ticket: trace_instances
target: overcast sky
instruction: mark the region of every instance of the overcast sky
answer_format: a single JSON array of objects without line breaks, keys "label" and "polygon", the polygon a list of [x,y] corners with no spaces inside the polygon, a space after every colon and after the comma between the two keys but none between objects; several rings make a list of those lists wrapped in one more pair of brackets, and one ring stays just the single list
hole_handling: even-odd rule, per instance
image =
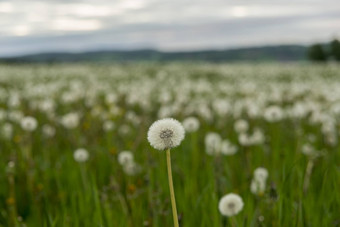
[{"label": "overcast sky", "polygon": [[91,0],[38,0],[34,1],[26,0],[0,0],[0,56],[11,56],[31,53],[64,51],[77,52],[90,50],[129,49],[151,48],[168,51],[234,48],[238,47],[295,43],[300,44],[309,44],[316,41],[327,41],[335,37],[340,37],[340,5],[339,0],[271,0],[267,1],[251,0]]}]

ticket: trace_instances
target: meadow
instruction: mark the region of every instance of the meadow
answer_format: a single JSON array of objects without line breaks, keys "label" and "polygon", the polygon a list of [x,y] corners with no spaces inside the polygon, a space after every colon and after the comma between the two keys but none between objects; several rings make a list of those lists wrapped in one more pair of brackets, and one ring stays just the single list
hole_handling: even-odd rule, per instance
[{"label": "meadow", "polygon": [[[340,226],[340,148],[339,144],[340,116],[340,64],[271,64],[149,63],[128,63],[124,64],[7,64],[0,64],[0,226],[62,226],[83,227],[108,226],[112,227],[173,226],[167,171],[165,151],[159,151],[150,146],[147,137],[149,127],[155,120],[172,117],[182,123],[186,131],[184,139],[179,146],[171,150],[172,160],[172,172],[180,226],[198,227],[239,226],[304,226],[317,227]],[[222,215],[219,210],[219,200],[228,193],[235,193],[242,198],[244,205],[240,212],[230,217]],[[254,174],[259,167],[268,174],[259,184]]]}]

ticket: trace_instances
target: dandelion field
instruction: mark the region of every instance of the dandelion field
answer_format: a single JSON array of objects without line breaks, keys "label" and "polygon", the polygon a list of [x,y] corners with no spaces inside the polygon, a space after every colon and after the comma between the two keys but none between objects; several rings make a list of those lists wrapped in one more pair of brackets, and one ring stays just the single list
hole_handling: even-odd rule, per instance
[{"label": "dandelion field", "polygon": [[[322,65],[314,64],[256,64],[132,63],[108,65],[102,64],[0,65],[0,216],[0,226],[92,226],[173,226],[165,151],[159,151],[150,146],[147,137],[149,127],[156,120],[171,117],[182,123],[186,132],[182,143],[171,151],[173,180],[180,226],[340,226],[340,150],[339,141],[340,119],[340,66],[335,64]],[[244,204],[242,210],[234,216],[228,217],[221,214],[219,208],[219,200],[228,193],[235,193],[241,197]],[[261,174],[262,180],[257,180],[257,173]]]}]

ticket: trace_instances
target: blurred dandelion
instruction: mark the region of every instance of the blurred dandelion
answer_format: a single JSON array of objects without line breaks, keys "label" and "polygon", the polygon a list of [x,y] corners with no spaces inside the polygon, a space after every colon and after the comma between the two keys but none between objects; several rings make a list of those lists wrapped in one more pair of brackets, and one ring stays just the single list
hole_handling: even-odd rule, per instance
[{"label": "blurred dandelion", "polygon": [[128,175],[133,175],[137,174],[140,170],[140,166],[134,161],[134,157],[131,151],[123,151],[118,154],[118,160],[119,164],[123,167],[124,172]]},{"label": "blurred dandelion", "polygon": [[134,162],[134,158],[132,153],[129,151],[123,151],[119,153],[118,156],[118,161],[120,165],[123,165]]},{"label": "blurred dandelion", "polygon": [[229,193],[221,198],[218,205],[219,210],[222,215],[230,217],[238,214],[243,208],[244,204],[242,198],[238,195],[233,193]]},{"label": "blurred dandelion", "polygon": [[23,130],[31,132],[35,130],[37,128],[38,124],[37,120],[33,117],[29,116],[24,117],[21,121],[21,126]]},{"label": "blurred dandelion", "polygon": [[189,132],[194,132],[198,130],[200,126],[200,123],[198,119],[194,117],[189,117],[185,119],[184,118],[183,125],[183,126],[186,132],[191,133]]},{"label": "blurred dandelion", "polygon": [[76,150],[73,155],[75,161],[80,162],[86,162],[89,158],[89,154],[87,150],[83,148],[80,148]]},{"label": "blurred dandelion", "polygon": [[251,187],[251,192],[256,195],[263,195],[265,191],[266,187],[266,182],[268,175],[268,170],[262,167],[260,167],[254,170],[254,176],[251,182],[251,184],[250,189]]}]

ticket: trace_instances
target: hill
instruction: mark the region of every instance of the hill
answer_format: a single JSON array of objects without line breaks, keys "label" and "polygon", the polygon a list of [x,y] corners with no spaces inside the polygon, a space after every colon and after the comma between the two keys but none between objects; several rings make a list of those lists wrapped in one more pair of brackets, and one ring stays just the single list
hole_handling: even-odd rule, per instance
[{"label": "hill", "polygon": [[237,61],[296,61],[305,60],[306,56],[307,47],[299,45],[281,45],[279,46],[272,46],[256,47],[221,50],[211,50],[182,52],[166,52],[144,49],[146,50],[118,51],[113,50],[107,51],[95,51],[79,53],[44,53],[27,55],[18,57],[6,58],[0,58],[0,62],[26,62],[31,63],[66,62],[89,62],[134,61],[205,61],[214,62]]}]

